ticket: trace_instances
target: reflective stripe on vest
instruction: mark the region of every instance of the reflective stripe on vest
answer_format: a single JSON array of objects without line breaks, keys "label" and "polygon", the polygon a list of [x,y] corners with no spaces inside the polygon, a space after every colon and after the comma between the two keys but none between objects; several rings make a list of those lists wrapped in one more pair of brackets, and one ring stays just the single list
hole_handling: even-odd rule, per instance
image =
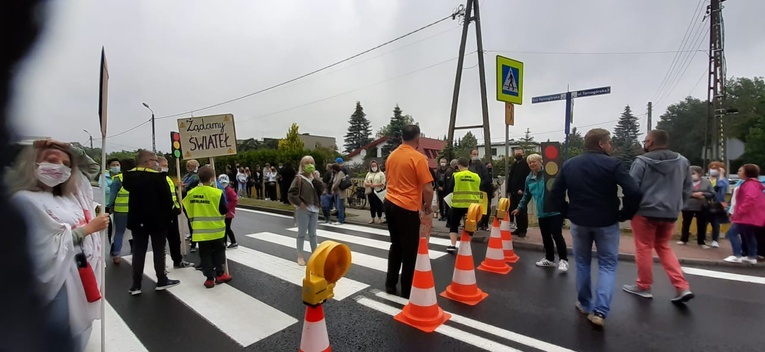
[{"label": "reflective stripe on vest", "polygon": [[170,188],[175,209],[179,209],[181,207],[180,206],[177,199],[177,194],[175,185],[171,178],[168,176],[166,176],[166,179]]},{"label": "reflective stripe on vest", "polygon": [[209,241],[219,239],[225,237],[225,215],[221,215],[219,211],[219,205],[223,194],[221,190],[208,186],[202,185],[192,189],[183,200],[184,206],[190,221],[193,232],[192,239],[195,242]]},{"label": "reflective stripe on vest", "polygon": [[468,208],[470,204],[479,203],[481,199],[480,184],[480,177],[475,173],[467,170],[454,173],[453,178],[455,184],[452,199],[452,206],[456,208]]},{"label": "reflective stripe on vest", "polygon": [[[121,187],[117,194],[115,199],[113,211],[117,213],[128,213],[129,207],[129,192],[123,187]],[[118,178],[121,184],[123,181],[123,174],[120,174],[113,177]]]}]

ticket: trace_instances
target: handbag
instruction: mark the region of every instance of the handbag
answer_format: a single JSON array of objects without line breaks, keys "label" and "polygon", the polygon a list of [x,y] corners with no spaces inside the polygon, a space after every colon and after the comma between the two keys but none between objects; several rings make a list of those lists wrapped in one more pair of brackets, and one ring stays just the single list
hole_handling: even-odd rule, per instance
[{"label": "handbag", "polygon": [[88,262],[81,245],[82,252],[75,255],[75,260],[77,265],[78,271],[86,296],[87,302],[92,303],[101,299],[100,289],[99,289],[94,272],[91,266]]},{"label": "handbag", "polygon": [[338,186],[340,190],[345,190],[351,187],[352,185],[352,183],[349,176],[345,176],[341,181]]},{"label": "handbag", "polygon": [[716,218],[721,217],[726,214],[725,209],[722,204],[718,202],[713,198],[707,198],[701,209],[704,211],[708,218]]},{"label": "handbag", "polygon": [[382,189],[378,191],[376,189],[374,192],[377,197],[378,197],[383,203],[387,194],[387,187],[383,187]]}]

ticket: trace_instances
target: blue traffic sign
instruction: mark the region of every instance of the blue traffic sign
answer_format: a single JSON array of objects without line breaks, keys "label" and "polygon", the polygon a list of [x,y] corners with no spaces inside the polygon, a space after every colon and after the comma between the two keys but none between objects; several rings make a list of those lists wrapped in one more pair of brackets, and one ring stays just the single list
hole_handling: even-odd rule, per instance
[{"label": "blue traffic sign", "polygon": [[606,87],[604,87],[588,89],[584,90],[576,91],[574,95],[574,97],[584,97],[593,96],[597,95],[610,94],[611,90],[610,86]]},{"label": "blue traffic sign", "polygon": [[566,98],[566,93],[562,93],[558,94],[555,94],[543,96],[533,97],[532,100],[532,104],[536,103],[540,103],[553,101],[562,100]]}]

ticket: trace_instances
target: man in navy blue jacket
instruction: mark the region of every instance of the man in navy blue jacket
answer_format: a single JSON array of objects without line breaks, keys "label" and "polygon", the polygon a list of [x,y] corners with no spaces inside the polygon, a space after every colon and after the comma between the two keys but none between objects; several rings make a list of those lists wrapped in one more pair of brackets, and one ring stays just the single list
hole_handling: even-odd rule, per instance
[{"label": "man in navy blue jacket", "polygon": [[[576,264],[576,281],[578,296],[576,306],[594,325],[602,327],[610,309],[610,304],[615,286],[620,234],[619,222],[630,220],[638,210],[641,198],[640,190],[624,165],[618,160],[608,155],[612,149],[610,134],[606,129],[591,129],[585,136],[585,153],[565,162],[549,196],[554,208],[570,220]],[[592,300],[591,279],[591,250],[593,241],[596,245],[599,271],[594,301]],[[617,186],[621,187],[623,195],[621,210]]]}]

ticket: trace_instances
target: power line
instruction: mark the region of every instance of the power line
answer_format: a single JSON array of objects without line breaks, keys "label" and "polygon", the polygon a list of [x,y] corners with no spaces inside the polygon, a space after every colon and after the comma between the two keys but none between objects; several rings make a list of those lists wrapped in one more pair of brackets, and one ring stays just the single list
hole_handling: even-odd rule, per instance
[{"label": "power line", "polygon": [[151,118],[129,129],[113,135],[109,136],[106,137],[109,138],[110,138],[118,136],[123,135],[130,132],[135,130],[140,127],[150,122],[151,122]]},{"label": "power line", "polygon": [[[695,51],[692,55],[688,55],[684,58],[682,63],[677,67],[682,67],[676,73],[670,80],[669,82],[673,82],[667,85],[667,89],[663,95],[657,98],[656,102],[659,103],[668,97],[673,92],[677,85],[685,74],[693,61],[696,55]],[[694,38],[695,44],[699,49],[704,44],[704,40],[706,37],[706,31],[703,27],[703,25],[706,21],[705,19],[702,23],[702,29],[698,33],[696,38]]]},{"label": "power line", "polygon": [[639,51],[617,52],[567,52],[545,51],[534,51],[512,50],[485,50],[486,53],[504,53],[525,54],[548,55],[651,55],[660,54],[683,53],[698,51],[696,50],[683,50],[661,51]]}]

